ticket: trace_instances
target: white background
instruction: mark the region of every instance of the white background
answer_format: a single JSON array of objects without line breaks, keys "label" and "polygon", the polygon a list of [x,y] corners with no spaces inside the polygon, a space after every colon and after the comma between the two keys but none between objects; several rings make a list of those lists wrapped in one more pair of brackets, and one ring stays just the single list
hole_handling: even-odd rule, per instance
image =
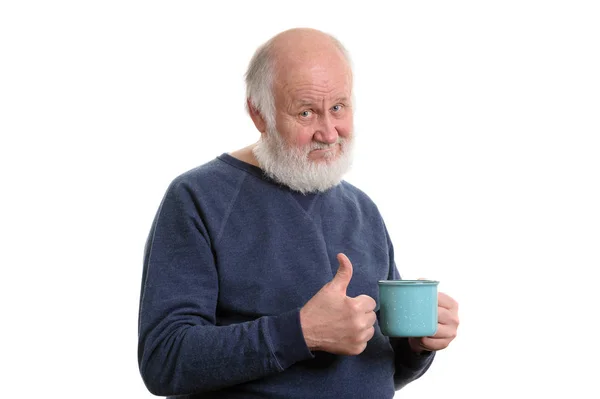
[{"label": "white background", "polygon": [[556,395],[560,397],[599,398],[597,278],[600,261],[600,12],[596,1],[445,1],[371,2],[345,1],[266,2],[114,1],[4,1],[0,7],[1,256],[0,261],[2,397],[149,398],[136,367],[137,315],[144,243],[155,211],[170,180],[186,170],[255,141],[259,137],[244,110],[243,73],[255,48],[274,34],[294,26],[314,27],[336,35],[351,51],[355,71],[357,158],[348,180],[365,190],[380,205],[396,247],[396,259],[404,278],[430,277],[441,280],[440,288],[461,303],[459,338],[439,355],[428,373],[396,396],[405,398],[474,397],[496,398]]}]

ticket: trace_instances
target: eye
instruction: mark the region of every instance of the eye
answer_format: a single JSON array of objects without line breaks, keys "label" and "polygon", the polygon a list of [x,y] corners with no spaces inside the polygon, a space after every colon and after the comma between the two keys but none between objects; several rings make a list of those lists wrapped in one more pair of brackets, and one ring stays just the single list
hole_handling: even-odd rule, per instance
[{"label": "eye", "polygon": [[311,116],[312,112],[313,111],[307,110],[303,111],[298,115],[303,118],[307,118]]},{"label": "eye", "polygon": [[335,105],[331,108],[333,112],[337,112],[342,111],[340,110],[344,107],[341,104],[337,104]]}]

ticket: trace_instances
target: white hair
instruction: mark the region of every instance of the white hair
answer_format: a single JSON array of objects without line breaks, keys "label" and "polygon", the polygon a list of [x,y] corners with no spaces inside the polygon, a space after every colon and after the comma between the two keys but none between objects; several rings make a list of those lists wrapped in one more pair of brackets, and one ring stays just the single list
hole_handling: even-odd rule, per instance
[{"label": "white hair", "polygon": [[[275,74],[275,57],[273,51],[273,45],[275,37],[271,39],[259,47],[252,57],[245,75],[246,87],[246,97],[252,106],[262,115],[268,127],[275,128],[275,103],[273,89],[273,82]],[[330,34],[326,34],[336,47],[340,50],[351,69],[351,60],[348,52],[341,42],[336,38]]]}]

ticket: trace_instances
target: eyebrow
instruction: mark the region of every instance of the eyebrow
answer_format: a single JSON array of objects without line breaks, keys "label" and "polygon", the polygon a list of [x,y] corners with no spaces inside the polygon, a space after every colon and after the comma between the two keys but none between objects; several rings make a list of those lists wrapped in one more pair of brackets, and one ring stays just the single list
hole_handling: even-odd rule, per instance
[{"label": "eyebrow", "polygon": [[[294,106],[298,107],[311,106],[315,104],[315,101],[311,99],[302,99],[294,102]],[[349,102],[348,98],[345,96],[339,96],[333,101],[335,104],[340,103],[345,103]]]},{"label": "eyebrow", "polygon": [[294,105],[299,107],[310,106],[314,104],[314,101],[306,99],[301,99],[303,100],[298,100],[294,102]]}]

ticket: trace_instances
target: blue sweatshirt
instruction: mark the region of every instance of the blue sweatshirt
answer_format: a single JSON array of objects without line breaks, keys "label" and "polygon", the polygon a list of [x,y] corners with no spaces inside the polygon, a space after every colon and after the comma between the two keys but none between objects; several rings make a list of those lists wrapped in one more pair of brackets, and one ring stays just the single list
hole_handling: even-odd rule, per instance
[{"label": "blue sweatshirt", "polygon": [[145,250],[140,302],[138,359],[141,375],[148,389],[155,395],[194,398],[392,398],[396,390],[421,376],[432,362],[434,354],[418,355],[410,351],[406,339],[391,339],[383,335],[376,323],[374,336],[359,356],[345,356],[309,350],[303,337],[299,316],[300,308],[334,276],[339,266],[336,255],[343,251],[353,263],[353,276],[347,291],[348,296],[368,295],[378,301],[378,279],[400,279],[394,260],[393,248],[384,223],[374,203],[360,190],[345,181],[324,193],[301,195],[265,177],[259,168],[224,154],[206,164],[180,175],[170,184],[154,219]]}]

